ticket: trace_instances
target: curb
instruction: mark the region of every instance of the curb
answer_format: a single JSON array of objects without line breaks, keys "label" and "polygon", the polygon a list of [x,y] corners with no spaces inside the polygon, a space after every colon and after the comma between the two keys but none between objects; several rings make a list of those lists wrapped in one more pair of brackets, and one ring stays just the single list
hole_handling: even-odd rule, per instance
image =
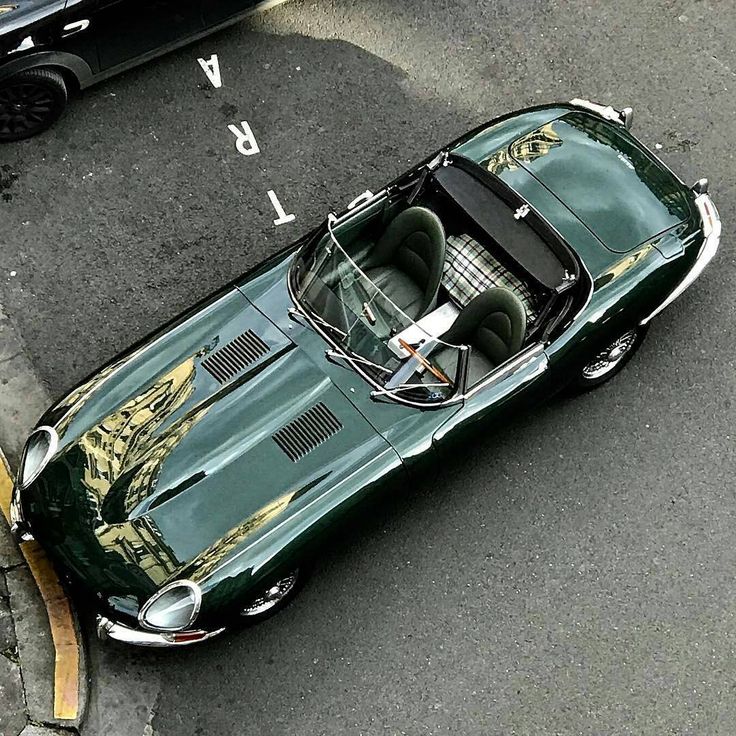
[{"label": "curb", "polygon": [[47,392],[36,376],[25,354],[24,346],[0,306],[0,505],[4,515],[0,525],[0,690],[4,695],[0,716],[0,733],[6,736],[39,736],[75,732],[83,720],[87,697],[86,661],[76,614],[51,564],[38,543],[26,542],[16,546],[6,521],[13,482],[9,464],[1,448],[6,448],[10,459],[17,462],[26,436],[44,410],[51,402]]}]

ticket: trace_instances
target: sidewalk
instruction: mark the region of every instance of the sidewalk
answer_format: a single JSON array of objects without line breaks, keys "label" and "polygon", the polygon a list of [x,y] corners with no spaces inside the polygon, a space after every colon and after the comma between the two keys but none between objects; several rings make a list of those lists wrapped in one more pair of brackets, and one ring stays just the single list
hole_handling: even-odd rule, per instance
[{"label": "sidewalk", "polygon": [[19,548],[11,536],[7,516],[13,477],[10,464],[15,468],[26,436],[42,412],[50,403],[47,393],[36,379],[23,351],[23,346],[0,307],[0,506],[3,512],[0,516],[0,736],[38,736],[75,733],[83,717],[86,694],[86,678],[83,649],[80,645],[74,613],[53,569],[36,542],[26,542]]}]

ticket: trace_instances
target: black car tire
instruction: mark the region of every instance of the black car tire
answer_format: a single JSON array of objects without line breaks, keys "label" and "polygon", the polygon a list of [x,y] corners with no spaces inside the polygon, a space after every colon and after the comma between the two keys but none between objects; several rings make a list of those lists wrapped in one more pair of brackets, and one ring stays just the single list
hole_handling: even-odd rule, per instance
[{"label": "black car tire", "polygon": [[[597,352],[586,364],[581,367],[577,376],[572,385],[573,390],[578,393],[584,392],[597,387],[608,381],[620,372],[632,358],[641,345],[648,331],[649,325],[639,325],[622,332],[620,336],[607,347]],[[615,352],[617,348],[622,351],[620,355]]]},{"label": "black car tire", "polygon": [[62,75],[50,69],[38,68],[24,71],[0,82],[0,143],[16,141],[31,137],[47,129],[56,122],[65,110],[68,97],[66,84]]},{"label": "black car tire", "polygon": [[[276,575],[263,584],[261,591],[243,603],[239,612],[242,623],[248,624],[260,622],[274,615],[290,603],[300,590],[307,576],[307,569],[303,566],[286,573]],[[280,585],[283,589],[272,596],[269,601],[269,592],[275,592]]]}]

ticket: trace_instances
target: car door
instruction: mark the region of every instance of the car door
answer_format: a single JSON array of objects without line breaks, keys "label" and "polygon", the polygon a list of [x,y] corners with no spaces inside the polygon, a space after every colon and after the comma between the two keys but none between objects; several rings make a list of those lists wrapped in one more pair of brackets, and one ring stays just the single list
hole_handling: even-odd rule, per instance
[{"label": "car door", "polygon": [[123,65],[131,65],[164,52],[203,30],[200,0],[98,0],[97,11],[93,20],[95,37],[97,41],[100,72],[105,72]]},{"label": "car door", "polygon": [[459,444],[470,444],[482,434],[494,430],[519,412],[539,402],[550,393],[549,361],[542,345],[537,344],[529,347],[475,385],[466,389],[462,408],[454,414],[435,432],[433,440],[441,456],[449,458]]},{"label": "car door", "polygon": [[215,26],[243,15],[257,6],[261,0],[203,0],[202,6],[205,25],[209,27]]}]

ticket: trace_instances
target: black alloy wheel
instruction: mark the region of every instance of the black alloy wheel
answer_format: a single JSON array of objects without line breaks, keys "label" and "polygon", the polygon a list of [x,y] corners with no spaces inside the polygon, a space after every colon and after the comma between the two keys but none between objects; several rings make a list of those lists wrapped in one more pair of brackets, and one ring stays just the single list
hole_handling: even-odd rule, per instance
[{"label": "black alloy wheel", "polygon": [[63,77],[57,72],[47,69],[30,69],[0,82],[0,142],[11,142],[31,137],[47,129],[62,115],[67,103],[67,89]]}]

